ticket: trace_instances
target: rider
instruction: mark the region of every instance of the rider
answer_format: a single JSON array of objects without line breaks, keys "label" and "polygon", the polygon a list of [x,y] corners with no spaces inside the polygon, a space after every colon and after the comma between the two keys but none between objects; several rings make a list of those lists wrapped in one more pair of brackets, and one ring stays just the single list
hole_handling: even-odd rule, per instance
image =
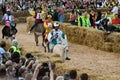
[{"label": "rider", "polygon": [[5,26],[10,27],[10,28],[16,25],[13,23],[14,19],[14,17],[11,13],[11,10],[9,9],[7,9],[6,14],[4,14],[3,18],[2,16],[2,21],[5,21]]},{"label": "rider", "polygon": [[44,21],[44,26],[45,30],[44,37],[44,42],[48,42],[46,41],[47,39],[47,37],[53,26],[53,23],[52,16],[50,15],[47,16],[48,19]]},{"label": "rider", "polygon": [[[65,34],[59,29],[59,25],[60,26],[58,22],[56,22],[58,21],[54,22],[54,27],[50,32],[48,35],[48,39],[49,43],[50,52],[54,52],[53,51],[54,46],[58,44],[62,44],[61,36],[64,40],[65,38]],[[67,56],[66,59],[66,60],[70,60]]]},{"label": "rider", "polygon": [[34,25],[33,25],[28,33],[29,35],[31,32],[34,28],[35,27],[40,23],[43,23],[42,18],[42,16],[41,9],[37,8],[35,12],[35,17],[34,15],[35,20]]}]

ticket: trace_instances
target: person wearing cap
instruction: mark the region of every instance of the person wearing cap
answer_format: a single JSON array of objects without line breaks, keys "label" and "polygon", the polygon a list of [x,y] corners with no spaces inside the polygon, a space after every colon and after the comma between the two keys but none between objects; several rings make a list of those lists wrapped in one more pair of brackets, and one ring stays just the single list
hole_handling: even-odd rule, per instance
[{"label": "person wearing cap", "polygon": [[15,38],[12,42],[12,46],[9,48],[14,50],[13,51],[12,53],[18,53],[21,57],[21,51],[18,47],[18,40],[16,39]]},{"label": "person wearing cap", "polygon": [[35,20],[34,25],[33,25],[28,33],[29,35],[35,27],[40,23],[41,25],[43,23],[42,18],[42,16],[41,9],[37,8],[35,12],[35,17],[34,15]]},{"label": "person wearing cap", "polygon": [[[55,45],[57,45],[57,44],[62,44],[63,43],[62,38],[64,41],[66,38],[65,34],[59,29],[60,24],[56,21],[56,22],[54,22],[54,28],[50,31],[50,33],[49,33],[47,38],[48,38],[48,42],[49,42],[49,49],[50,49],[50,52],[53,52],[53,49]],[[67,53],[67,52],[65,57],[66,60],[71,60],[68,58]],[[65,45],[63,46],[68,47],[67,43],[65,43]],[[67,41],[66,41],[67,42]]]},{"label": "person wearing cap", "polygon": [[44,35],[44,42],[47,42],[47,37],[53,26],[53,22],[52,17],[53,16],[49,15],[47,16],[47,20],[44,21],[44,28],[46,29]]},{"label": "person wearing cap", "polygon": [[64,38],[65,36],[65,34],[59,29],[59,25],[60,26],[58,22],[54,22],[54,27],[50,32],[48,35],[48,40],[50,43],[50,51],[53,52],[53,49],[56,44],[61,44],[62,42],[59,37],[60,37]]}]

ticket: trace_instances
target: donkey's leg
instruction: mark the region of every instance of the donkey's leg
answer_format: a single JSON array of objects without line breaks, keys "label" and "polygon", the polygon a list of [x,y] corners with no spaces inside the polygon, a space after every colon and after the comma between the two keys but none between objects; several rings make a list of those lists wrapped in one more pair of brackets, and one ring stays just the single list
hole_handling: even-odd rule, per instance
[{"label": "donkey's leg", "polygon": [[36,46],[38,46],[38,35],[37,35],[34,33],[35,38]]}]

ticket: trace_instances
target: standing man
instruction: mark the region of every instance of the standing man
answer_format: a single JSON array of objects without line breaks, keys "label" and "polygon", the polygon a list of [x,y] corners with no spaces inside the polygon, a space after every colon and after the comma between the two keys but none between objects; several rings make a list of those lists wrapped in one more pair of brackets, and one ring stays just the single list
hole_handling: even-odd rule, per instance
[{"label": "standing man", "polygon": [[65,19],[64,14],[64,9],[63,9],[59,7],[58,8],[58,15],[59,21],[63,23],[64,21],[64,17]]}]

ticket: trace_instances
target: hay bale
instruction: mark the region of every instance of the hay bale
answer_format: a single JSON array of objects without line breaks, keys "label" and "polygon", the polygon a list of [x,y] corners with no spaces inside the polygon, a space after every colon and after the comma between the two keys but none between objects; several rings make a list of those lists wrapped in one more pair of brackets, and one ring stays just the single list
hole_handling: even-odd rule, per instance
[{"label": "hay bale", "polygon": [[113,42],[111,43],[118,42],[119,43],[120,42],[120,38],[118,37],[120,37],[120,33],[115,32],[113,33],[112,33],[108,35],[105,36],[105,42]]},{"label": "hay bale", "polygon": [[94,47],[96,49],[100,49],[104,43],[104,33],[101,31],[100,31],[93,29],[88,29],[86,32],[85,36],[86,34],[86,36],[84,40],[83,44],[89,46],[90,47]]},{"label": "hay bale", "polygon": [[65,64],[67,63],[56,63],[56,74],[59,75],[63,75],[64,73],[68,73],[72,70],[76,70],[78,74],[79,72],[80,74],[80,69],[76,68],[70,68],[70,67]]},{"label": "hay bale", "polygon": [[110,42],[106,42],[102,45],[104,46],[102,47],[104,51],[112,52],[113,51],[112,47],[112,43]]},{"label": "hay bale", "polygon": [[26,19],[27,23],[26,27],[27,25],[27,31],[26,29],[27,33],[33,25],[35,20],[31,15],[30,17],[27,17]]},{"label": "hay bale", "polygon": [[15,23],[19,23],[19,19],[17,18],[15,18],[14,21]]},{"label": "hay bale", "polygon": [[12,45],[12,42],[9,40],[3,40],[7,43],[6,44],[5,50],[8,51]]},{"label": "hay bale", "polygon": [[26,23],[26,17],[18,17],[19,23]]},{"label": "hay bale", "polygon": [[113,45],[112,48],[113,52],[118,53],[120,53],[120,41],[119,43],[117,42],[116,42],[111,45]]},{"label": "hay bale", "polygon": [[15,12],[11,13],[13,14],[15,18],[21,17],[25,17],[30,16],[29,12],[27,11],[17,11],[19,12]]}]

